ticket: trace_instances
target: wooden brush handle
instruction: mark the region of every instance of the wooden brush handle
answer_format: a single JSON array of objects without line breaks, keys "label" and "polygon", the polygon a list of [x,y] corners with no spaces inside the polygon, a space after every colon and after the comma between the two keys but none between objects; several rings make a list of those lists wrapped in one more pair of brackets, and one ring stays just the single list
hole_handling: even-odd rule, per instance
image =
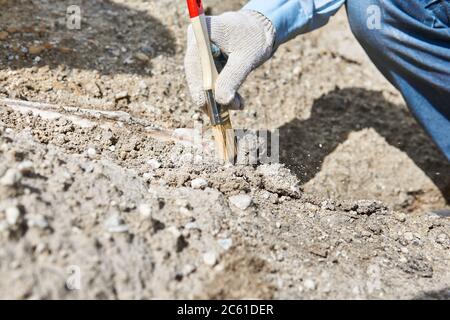
[{"label": "wooden brush handle", "polygon": [[189,11],[191,21],[197,44],[201,62],[203,77],[203,84],[205,91],[215,89],[215,85],[218,75],[211,49],[211,44],[206,22],[203,6],[201,0],[187,0]]}]

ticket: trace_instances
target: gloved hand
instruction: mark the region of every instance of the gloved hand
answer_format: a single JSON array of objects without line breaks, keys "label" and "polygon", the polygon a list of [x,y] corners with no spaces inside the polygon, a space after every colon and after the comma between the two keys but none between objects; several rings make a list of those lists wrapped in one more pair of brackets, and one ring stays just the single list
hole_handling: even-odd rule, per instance
[{"label": "gloved hand", "polygon": [[[219,16],[210,16],[206,17],[211,40],[216,45],[229,57],[227,63],[216,81],[215,97],[218,103],[228,106],[233,109],[242,109],[243,101],[237,91],[250,72],[270,58],[273,50],[275,31],[270,20],[258,12],[247,10],[242,11],[225,13]],[[202,70],[194,33],[191,26],[188,29],[187,51],[185,58],[185,70],[188,84],[192,99],[198,107],[203,107],[206,102],[202,79]]]}]

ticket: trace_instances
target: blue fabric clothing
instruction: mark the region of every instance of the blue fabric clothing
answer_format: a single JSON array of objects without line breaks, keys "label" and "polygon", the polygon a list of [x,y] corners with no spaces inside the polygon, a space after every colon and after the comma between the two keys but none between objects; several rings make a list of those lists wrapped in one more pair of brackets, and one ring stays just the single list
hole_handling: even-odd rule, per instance
[{"label": "blue fabric clothing", "polygon": [[326,24],[342,5],[346,4],[349,21],[352,31],[373,62],[385,76],[402,94],[410,110],[450,161],[450,0],[299,0],[252,0],[243,8],[260,12],[273,22],[276,32],[275,47],[300,34],[312,31]]}]

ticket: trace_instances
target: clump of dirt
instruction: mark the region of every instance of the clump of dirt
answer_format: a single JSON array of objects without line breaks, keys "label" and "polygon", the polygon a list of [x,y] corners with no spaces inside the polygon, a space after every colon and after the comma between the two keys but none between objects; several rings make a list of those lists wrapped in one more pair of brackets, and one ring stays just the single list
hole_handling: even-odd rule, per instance
[{"label": "clump of dirt", "polygon": [[[280,130],[280,163],[230,166],[218,163],[209,151],[198,154],[191,144],[156,138],[146,127],[88,117],[78,122],[65,111],[55,118],[14,110],[0,101],[0,260],[0,298],[98,298],[102,299],[199,298],[433,298],[448,299],[449,275],[450,223],[448,217],[430,211],[447,207],[450,195],[450,165],[412,119],[400,97],[371,65],[349,32],[343,11],[325,29],[296,39],[278,50],[274,58],[251,75],[241,91],[248,101],[245,111],[232,113],[236,128]],[[188,21],[184,4],[171,1],[92,1],[5,1],[0,20],[0,98],[51,103],[58,106],[126,112],[155,126],[168,129],[195,127],[193,123],[206,123],[204,116],[191,106],[183,75],[184,36]],[[64,20],[68,5],[80,5],[83,17],[80,30],[67,29]],[[243,1],[208,1],[208,11],[215,14],[240,7]]]}]

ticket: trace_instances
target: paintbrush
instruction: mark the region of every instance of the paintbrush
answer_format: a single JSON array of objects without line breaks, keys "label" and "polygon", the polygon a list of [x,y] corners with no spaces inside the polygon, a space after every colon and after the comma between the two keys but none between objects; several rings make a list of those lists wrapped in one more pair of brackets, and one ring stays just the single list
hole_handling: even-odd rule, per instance
[{"label": "paintbrush", "polygon": [[232,126],[228,109],[227,107],[217,103],[215,99],[215,83],[218,77],[218,73],[212,51],[212,45],[209,36],[202,1],[200,0],[187,0],[190,17],[198,48],[202,70],[203,78],[203,85],[206,96],[206,104],[205,111],[210,119],[213,134],[218,154],[221,160],[234,163],[236,156],[236,138]]}]

